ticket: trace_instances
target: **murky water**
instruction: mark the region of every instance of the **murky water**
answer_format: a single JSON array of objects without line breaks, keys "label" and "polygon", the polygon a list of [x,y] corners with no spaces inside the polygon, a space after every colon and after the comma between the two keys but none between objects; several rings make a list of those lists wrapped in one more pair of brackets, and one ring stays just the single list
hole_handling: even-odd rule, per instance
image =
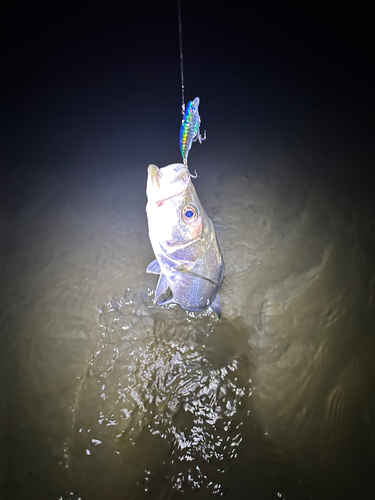
[{"label": "murky water", "polygon": [[113,168],[110,173],[87,168],[73,174],[55,173],[49,177],[35,178],[22,203],[9,215],[6,228],[1,349],[2,378],[0,454],[2,490],[4,499],[91,500],[201,498],[213,497],[298,500],[313,499],[374,498],[371,478],[375,465],[375,409],[374,396],[375,330],[375,227],[364,198],[350,195],[310,176],[296,175],[299,165],[282,158],[270,163],[256,158],[232,161],[230,168],[195,164],[200,177],[194,182],[202,203],[216,227],[227,269],[221,293],[223,315],[220,321],[208,313],[190,313],[174,305],[161,307],[152,304],[157,277],[144,273],[153,256],[148,237],[145,210],[146,164],[133,171]]}]

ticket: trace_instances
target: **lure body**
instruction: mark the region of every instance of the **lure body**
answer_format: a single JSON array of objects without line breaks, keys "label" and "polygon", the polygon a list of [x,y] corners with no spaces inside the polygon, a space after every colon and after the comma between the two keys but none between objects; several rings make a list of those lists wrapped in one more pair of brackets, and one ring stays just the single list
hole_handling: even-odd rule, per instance
[{"label": "lure body", "polygon": [[188,105],[186,107],[183,118],[182,123],[180,130],[180,149],[184,164],[186,165],[189,152],[194,141],[199,140],[200,143],[207,138],[205,132],[203,138],[200,132],[200,122],[201,122],[199,113],[198,108],[200,100],[197,96],[193,101],[189,101]]}]

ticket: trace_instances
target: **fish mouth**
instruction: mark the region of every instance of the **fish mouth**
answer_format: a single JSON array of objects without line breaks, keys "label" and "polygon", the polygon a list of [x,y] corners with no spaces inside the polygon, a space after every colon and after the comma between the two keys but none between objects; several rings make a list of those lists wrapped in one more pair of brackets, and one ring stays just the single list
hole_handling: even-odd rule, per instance
[{"label": "fish mouth", "polygon": [[188,181],[190,177],[187,167],[183,164],[175,164],[169,165],[160,169],[157,165],[151,164],[148,167],[148,175],[152,186],[160,189],[163,182],[170,184],[177,182],[182,179]]},{"label": "fish mouth", "polygon": [[160,188],[160,180],[162,177],[162,175],[160,170],[156,165],[152,164],[151,163],[148,167],[148,177],[150,181],[152,186],[155,188]]},{"label": "fish mouth", "polygon": [[166,201],[176,196],[180,196],[187,188],[190,181],[190,176],[187,167],[182,164],[174,164],[161,168],[151,163],[148,167],[147,197],[159,206],[163,204]]}]

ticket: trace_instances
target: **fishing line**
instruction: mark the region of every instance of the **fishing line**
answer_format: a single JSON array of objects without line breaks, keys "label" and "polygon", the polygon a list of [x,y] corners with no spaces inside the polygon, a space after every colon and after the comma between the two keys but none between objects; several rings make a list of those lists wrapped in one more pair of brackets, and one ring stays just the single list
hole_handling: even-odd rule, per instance
[{"label": "fishing line", "polygon": [[182,101],[182,114],[184,115],[185,110],[184,91],[185,93],[184,84],[183,62],[183,58],[182,37],[182,31],[181,10],[181,1],[177,0],[178,6],[178,17],[179,33],[179,37],[180,59],[180,65],[181,79]]},{"label": "fishing line", "polygon": [[184,99],[185,89],[184,80],[183,61],[182,32],[181,0],[177,0],[178,12],[179,39],[180,57],[181,86],[182,104],[182,113],[183,117],[180,129],[180,149],[184,164],[186,167],[191,177],[196,178],[197,176],[196,170],[194,177],[190,172],[188,166],[187,158],[193,142],[197,140],[201,143],[202,141],[206,139],[206,133],[205,131],[203,137],[200,132],[200,123],[201,121],[198,109],[199,103],[200,101],[198,96],[192,101],[189,102],[186,108]]}]

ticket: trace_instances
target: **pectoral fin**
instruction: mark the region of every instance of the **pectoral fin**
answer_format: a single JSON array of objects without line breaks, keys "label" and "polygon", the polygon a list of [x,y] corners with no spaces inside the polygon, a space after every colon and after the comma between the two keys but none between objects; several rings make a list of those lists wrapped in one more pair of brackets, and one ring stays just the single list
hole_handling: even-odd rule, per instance
[{"label": "pectoral fin", "polygon": [[220,296],[218,293],[215,298],[210,307],[211,307],[213,311],[217,314],[217,315],[220,320],[221,314],[221,305]]},{"label": "pectoral fin", "polygon": [[154,274],[160,274],[161,272],[160,266],[157,260],[158,259],[155,259],[149,264],[146,270],[147,273]]},{"label": "pectoral fin", "polygon": [[174,299],[172,298],[174,297],[169,297],[171,298],[166,298],[161,300],[161,301],[158,302],[158,305],[167,305],[173,303],[175,303]]},{"label": "pectoral fin", "polygon": [[158,302],[159,297],[164,293],[165,293],[168,288],[168,283],[166,277],[162,274],[160,274],[159,278],[155,292],[154,304]]}]

